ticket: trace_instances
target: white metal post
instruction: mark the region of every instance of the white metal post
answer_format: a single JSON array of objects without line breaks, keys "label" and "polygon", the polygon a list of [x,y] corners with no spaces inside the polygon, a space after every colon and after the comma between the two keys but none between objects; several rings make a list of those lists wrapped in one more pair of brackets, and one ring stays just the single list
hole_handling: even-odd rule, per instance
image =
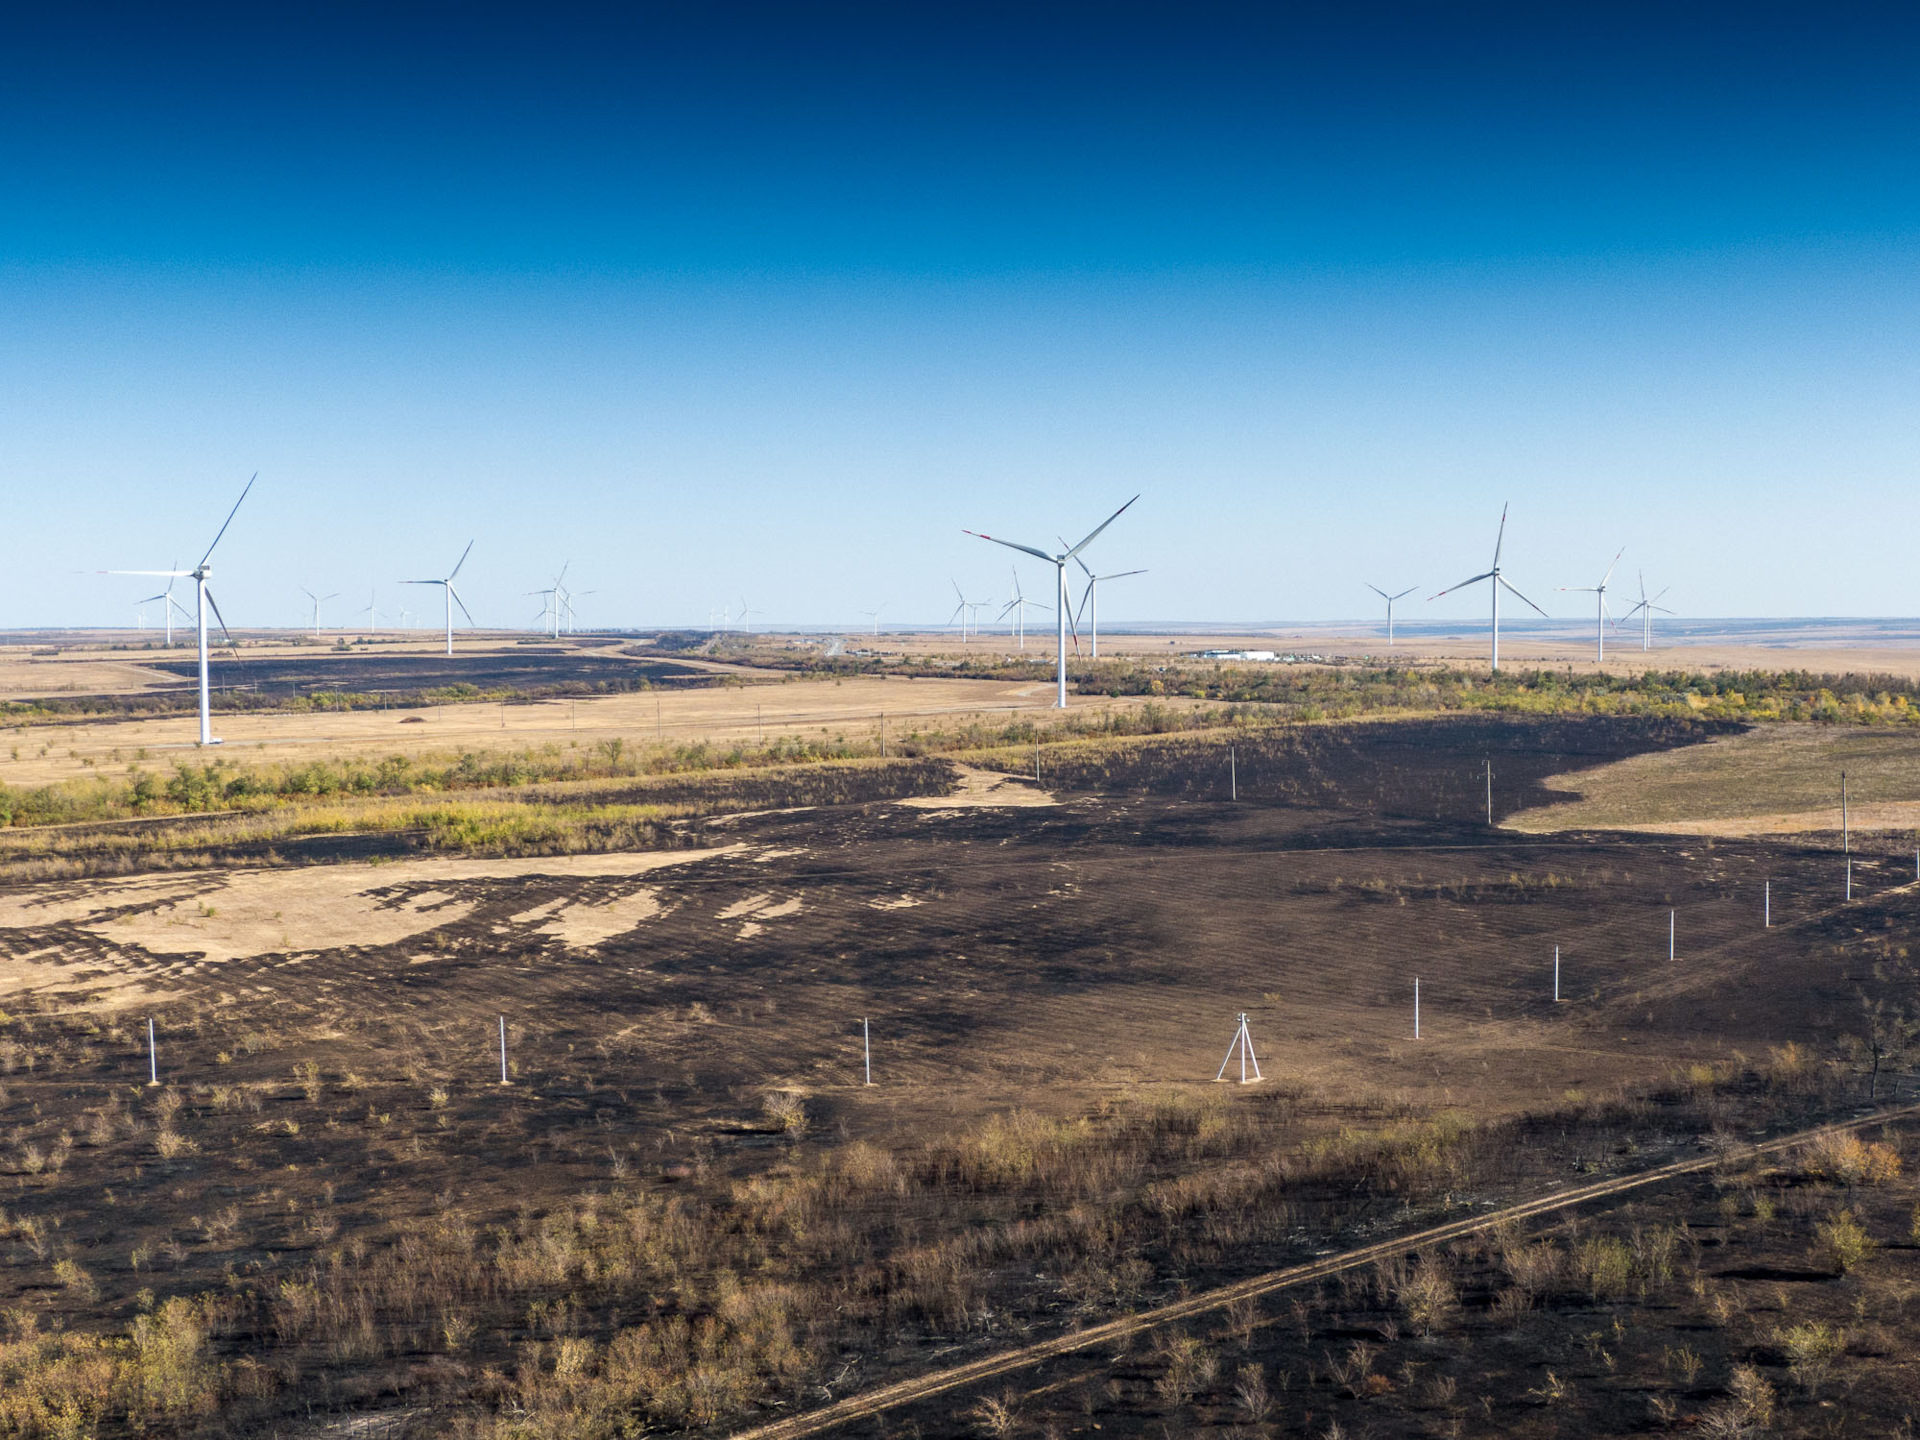
[{"label": "white metal post", "polygon": [[1237,748],[1230,746],[1230,798],[1237,802]]},{"label": "white metal post", "polygon": [[1670,909],[1669,942],[1669,959],[1671,963],[1675,958],[1675,950],[1676,912]]},{"label": "white metal post", "polygon": [[1851,860],[1849,855],[1845,862],[1845,899],[1851,902]]},{"label": "white metal post", "polygon": [[1764,882],[1763,897],[1763,928],[1770,928],[1770,880]]},{"label": "white metal post", "polygon": [[156,1045],[154,1021],[150,1017],[147,1024],[149,1041],[150,1071],[150,1086],[155,1086],[159,1084],[157,1077],[157,1049]]},{"label": "white metal post", "polygon": [[1846,774],[1843,770],[1841,776],[1841,788],[1843,828],[1843,854],[1850,854],[1850,831]]},{"label": "white metal post", "polygon": [[873,1085],[871,1068],[870,1024],[868,1018],[863,1017],[863,1047],[865,1074],[865,1084],[869,1086]]},{"label": "white metal post", "polygon": [[509,1084],[506,1034],[504,1015],[500,1015],[499,1023],[500,1084],[505,1085]]},{"label": "white metal post", "polygon": [[1491,788],[1491,767],[1489,758],[1486,763],[1486,812],[1488,825],[1492,826],[1494,822],[1493,815],[1493,806]]},{"label": "white metal post", "polygon": [[1414,981],[1414,1007],[1413,1011],[1414,1031],[1415,1040],[1420,1040],[1420,980],[1415,976]]},{"label": "white metal post", "polygon": [[206,621],[207,597],[206,579],[204,573],[196,574],[197,603],[196,612],[197,644],[198,648],[200,744],[206,746],[213,743],[210,724],[210,693],[207,626]]},{"label": "white metal post", "polygon": [[1553,992],[1553,998],[1556,1004],[1560,1001],[1560,947],[1556,945],[1554,949]]}]

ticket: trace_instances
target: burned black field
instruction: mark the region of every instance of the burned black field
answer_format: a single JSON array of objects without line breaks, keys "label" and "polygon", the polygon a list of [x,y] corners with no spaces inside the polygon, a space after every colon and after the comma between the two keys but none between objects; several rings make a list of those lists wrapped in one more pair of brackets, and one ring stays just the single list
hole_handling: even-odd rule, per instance
[{"label": "burned black field", "polygon": [[[1547,776],[1702,733],[1654,723],[1464,719],[1043,753],[1044,805],[936,807],[879,801],[685,821],[670,852],[182,872],[28,887],[6,897],[0,975],[36,980],[0,998],[0,1308],[8,1314],[0,1433],[57,1434],[64,1403],[97,1433],[294,1433],[314,1413],[380,1415],[402,1433],[621,1434],[623,1425],[719,1432],[816,1408],[832,1398],[1445,1216],[1843,1114],[1869,1098],[1840,1044],[1909,941],[1911,858],[1855,854],[1853,901],[1830,847],[1600,834],[1523,836],[1485,824],[1485,765],[1493,763],[1495,817],[1551,801]],[[1172,1339],[1148,1333],[1037,1398],[1004,1386],[862,1422],[890,1433],[1199,1433],[1613,1433],[1705,1414],[1730,1396],[1734,1364],[1761,1366],[1785,1414],[1828,1414],[1761,1341],[1775,1286],[1794,1286],[1781,1322],[1837,1324],[1850,1335],[1825,1375],[1880,1373],[1843,1298],[1902,1277],[1892,1178],[1858,1201],[1796,1160],[1636,1196],[1632,1220],[1601,1209],[1544,1242],[1564,1253],[1503,1301],[1525,1234],[1472,1243]],[[1883,1249],[1850,1269],[1722,1283],[1719,1245],[1740,1247],[1742,1273],[1780,1270],[1849,1205]],[[1607,1327],[1695,1325],[1724,1291],[1741,1307],[1700,1340],[1684,1387]],[[1212,1080],[1243,1010],[1268,1079],[1245,1088]],[[127,1338],[86,1402],[61,1387],[93,1334]],[[1438,1323],[1409,1318],[1411,1276],[1445,1263]],[[1630,1258],[1596,1290],[1581,1244],[1616,1233]],[[163,1314],[197,1341],[169,1360],[141,1320]],[[146,1018],[155,1019],[162,1085],[147,1085]],[[1635,1235],[1674,1231],[1656,1264]]]},{"label": "burned black field", "polygon": [[[685,686],[710,683],[710,677],[699,668],[656,657],[635,658],[614,647],[587,649],[572,644],[562,647],[525,646],[481,654],[383,654],[376,646],[357,653],[215,656],[211,664],[212,683],[226,691],[273,697],[329,692],[356,694],[413,694],[468,686],[480,692],[599,693],[665,684]],[[179,676],[184,684],[196,681],[197,662],[190,658],[146,661],[147,667]]]}]

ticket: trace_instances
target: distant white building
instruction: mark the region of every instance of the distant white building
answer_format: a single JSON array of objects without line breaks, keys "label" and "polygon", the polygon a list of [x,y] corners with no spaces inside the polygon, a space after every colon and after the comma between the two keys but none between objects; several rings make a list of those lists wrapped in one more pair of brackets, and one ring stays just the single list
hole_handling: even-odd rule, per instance
[{"label": "distant white building", "polygon": [[1280,659],[1278,652],[1267,650],[1209,650],[1200,652],[1196,658],[1230,661],[1261,662],[1274,662]]}]

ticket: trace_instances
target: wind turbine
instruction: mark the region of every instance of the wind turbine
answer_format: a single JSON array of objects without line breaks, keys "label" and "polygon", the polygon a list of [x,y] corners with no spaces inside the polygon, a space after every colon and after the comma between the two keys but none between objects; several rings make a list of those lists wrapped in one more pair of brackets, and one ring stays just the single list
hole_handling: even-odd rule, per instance
[{"label": "wind turbine", "polygon": [[339,597],[339,591],[324,597],[317,596],[310,590],[300,587],[312,603],[312,626],[316,640],[320,637],[319,606],[326,601]]},{"label": "wind turbine", "polygon": [[1660,606],[1656,603],[1672,587],[1666,587],[1650,599],[1646,596],[1643,571],[1638,573],[1641,600],[1622,616],[1619,623],[1625,624],[1638,612],[1642,618],[1643,651],[1650,649],[1651,627],[1651,617],[1653,613],[1675,614],[1672,610]]},{"label": "wind turbine", "polygon": [[1056,707],[1063,709],[1067,707],[1066,685],[1067,681],[1066,650],[1069,607],[1065,566],[1068,560],[1074,558],[1138,499],[1137,494],[1076,545],[1059,554],[1050,554],[1042,550],[976,532],[963,532],[1031,555],[1056,566],[1056,628],[1057,640]]},{"label": "wind turbine", "polygon": [[1624,551],[1622,546],[1597,587],[1559,587],[1563,592],[1596,593],[1597,599],[1596,640],[1596,664],[1604,663],[1604,628],[1609,615],[1606,603],[1606,592],[1611,575]]},{"label": "wind turbine", "polygon": [[1504,504],[1493,563],[1489,571],[1472,577],[1429,597],[1429,601],[1484,580],[1490,582],[1491,608],[1491,670],[1498,672],[1499,608],[1498,604],[1499,590],[1503,586],[1545,618],[1546,613],[1504,579],[1500,565],[1500,557],[1503,545],[1507,508]]},{"label": "wind turbine", "polygon": [[471,539],[460,560],[447,577],[436,579],[404,580],[397,583],[419,585],[441,585],[445,592],[445,653],[449,656],[453,655],[452,619],[453,607],[457,603],[471,626],[475,624],[470,613],[458,595],[453,583],[475,543]]},{"label": "wind turbine", "polygon": [[751,616],[756,613],[764,615],[765,611],[758,611],[751,609],[743,597],[741,612],[742,625],[744,633],[751,634]]},{"label": "wind turbine", "polygon": [[947,623],[951,625],[958,619],[961,628],[963,645],[967,644],[969,612],[969,603],[958,586],[956,579],[952,582],[958,601],[955,611],[951,614]]},{"label": "wind turbine", "polygon": [[1087,575],[1089,582],[1083,596],[1080,608],[1075,617],[1076,634],[1078,613],[1086,613],[1090,621],[1091,658],[1097,660],[1098,656],[1097,621],[1097,586],[1100,581],[1123,578],[1148,572],[1144,569],[1126,572],[1117,572],[1106,575],[1095,575],[1076,554],[1075,560]]},{"label": "wind turbine", "polygon": [[376,592],[374,588],[370,587],[369,596],[369,603],[367,609],[367,619],[366,636],[370,639],[376,630],[376,617],[375,598]]},{"label": "wind turbine", "polygon": [[1025,611],[1029,608],[1045,612],[1047,607],[1024,597],[1016,569],[1010,568],[1012,579],[1012,593],[1008,604],[1002,609],[998,618],[1006,619],[1010,613],[1014,616],[1014,629],[1017,633],[1019,649],[1024,651],[1024,625]]},{"label": "wind turbine", "polygon": [[207,610],[211,609],[230,645],[234,642],[206,583],[210,574],[210,558],[257,479],[257,473],[250,479],[200,562],[191,571],[109,571],[100,573],[154,576],[173,578],[193,578],[196,583],[196,623],[198,658],[199,700],[199,745],[206,746],[221,743],[211,735]]},{"label": "wind turbine", "polygon": [[861,610],[856,612],[869,617],[871,622],[871,634],[877,637],[877,623],[879,615],[884,610],[884,606],[871,611]]},{"label": "wind turbine", "polygon": [[560,632],[560,619],[561,597],[566,593],[564,589],[564,577],[570,565],[570,559],[558,574],[553,585],[545,589],[525,593],[530,596],[545,596],[546,600],[542,614],[542,629],[548,631],[553,639],[558,639]]},{"label": "wind turbine", "polygon": [[1387,606],[1387,636],[1389,648],[1394,646],[1393,606],[1396,601],[1411,593],[1419,587],[1411,587],[1396,594],[1390,595],[1369,583],[1367,587],[1383,598]]},{"label": "wind turbine", "polygon": [[167,572],[170,578],[168,584],[163,591],[137,602],[141,606],[158,601],[163,603],[163,611],[165,626],[165,646],[171,649],[172,641],[173,616],[176,609],[186,620],[192,618],[172,595],[174,577],[187,573],[174,571]]},{"label": "wind turbine", "polygon": [[578,592],[562,591],[558,602],[564,605],[566,613],[566,629],[568,634],[575,633],[574,612],[573,601],[577,598],[584,598],[597,593],[597,591]]}]

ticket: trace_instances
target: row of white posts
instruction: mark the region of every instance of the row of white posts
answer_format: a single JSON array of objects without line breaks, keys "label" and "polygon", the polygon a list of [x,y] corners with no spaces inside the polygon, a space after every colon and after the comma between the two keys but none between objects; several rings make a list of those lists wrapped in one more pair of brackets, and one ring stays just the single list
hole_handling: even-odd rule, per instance
[{"label": "row of white posts", "polygon": [[[1238,1052],[1241,1057],[1241,1084],[1262,1078],[1253,1052],[1246,1014],[1239,1015],[1239,1027],[1216,1079],[1224,1078],[1227,1066]],[[510,1084],[505,1016],[501,1015],[498,1022],[498,1048],[501,1086]],[[862,1017],[864,1085],[873,1086],[871,1055],[870,1020]],[[150,1086],[158,1086],[157,1049],[155,1021],[149,1017],[147,1024],[149,1046]],[[1555,1003],[1561,1003],[1561,979],[1560,946],[1554,945],[1552,968],[1552,997]],[[1669,909],[1668,960],[1672,963],[1677,957],[1677,909]],[[1420,1039],[1420,979],[1413,979],[1413,1039]],[[1771,879],[1763,882],[1763,928],[1771,928]],[[1846,899],[1852,899],[1851,857],[1846,860]],[[1920,849],[1915,850],[1915,882],[1920,884]],[[1253,1072],[1250,1078],[1246,1072],[1250,1064]]]}]

